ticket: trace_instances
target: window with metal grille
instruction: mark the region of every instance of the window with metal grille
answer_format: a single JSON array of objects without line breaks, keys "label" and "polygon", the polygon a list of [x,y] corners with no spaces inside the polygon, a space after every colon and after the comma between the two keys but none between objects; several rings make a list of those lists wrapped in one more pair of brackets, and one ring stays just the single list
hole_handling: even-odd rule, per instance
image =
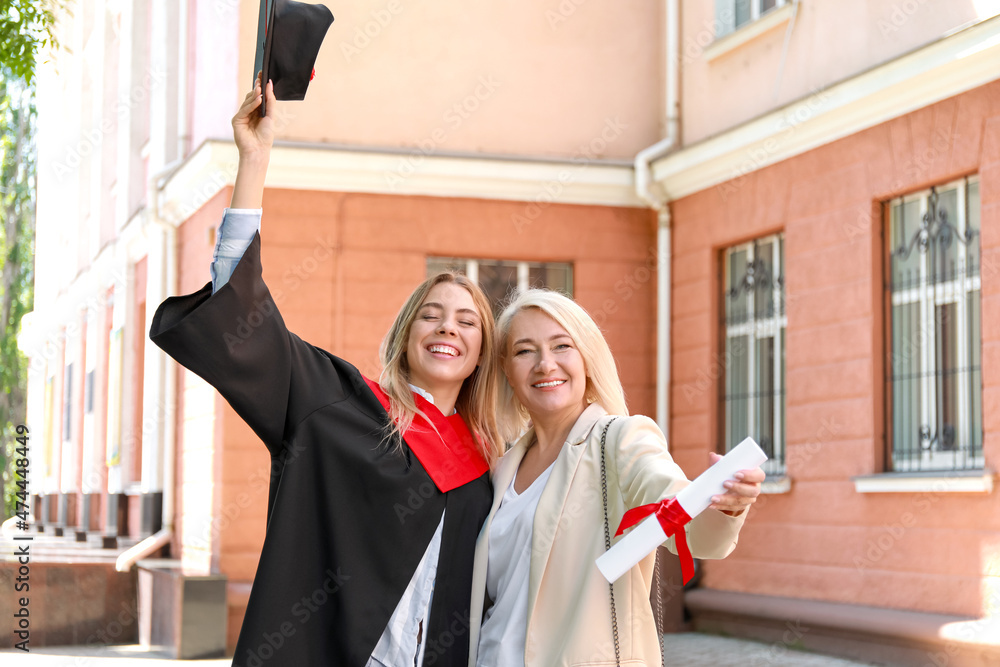
[{"label": "window with metal grille", "polygon": [[72,436],[72,421],[73,413],[72,407],[73,368],[73,363],[68,363],[65,368],[64,381],[63,425],[63,441],[69,441]]},{"label": "window with metal grille", "polygon": [[889,225],[886,299],[889,323],[887,330],[887,393],[889,460],[892,471],[981,469],[984,465],[983,450],[981,355],[980,210],[979,178],[971,177],[893,200],[888,205]]},{"label": "window with metal grille", "polygon": [[717,33],[716,38],[724,36],[749,23],[758,19],[771,10],[788,4],[792,0],[715,0]]},{"label": "window with metal grille", "polygon": [[84,410],[85,414],[92,414],[94,409],[94,394],[95,372],[96,371],[92,370],[86,373],[85,386]]},{"label": "window with metal grille", "polygon": [[572,265],[567,263],[545,263],[518,261],[471,259],[448,257],[429,257],[427,261],[427,273],[429,277],[443,271],[457,271],[463,273],[479,284],[490,301],[494,311],[494,315],[498,315],[509,298],[515,291],[531,288],[547,288],[561,292],[572,298],[573,293],[572,276]]},{"label": "window with metal grille", "polygon": [[777,234],[726,249],[723,256],[723,327],[725,339],[724,364],[725,369],[723,406],[725,447],[727,452],[749,436],[754,438],[769,457],[763,468],[768,475],[782,475],[785,470],[785,362],[784,347],[786,323],[783,265],[783,234]]}]

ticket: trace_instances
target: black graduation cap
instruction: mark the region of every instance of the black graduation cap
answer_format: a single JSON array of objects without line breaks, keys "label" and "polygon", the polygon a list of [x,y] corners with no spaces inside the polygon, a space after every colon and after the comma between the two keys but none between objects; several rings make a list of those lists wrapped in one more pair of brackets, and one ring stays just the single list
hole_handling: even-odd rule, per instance
[{"label": "black graduation cap", "polygon": [[[291,0],[260,0],[260,9],[256,47],[254,73],[255,80],[258,72],[262,72],[262,92],[268,81],[272,81],[275,98],[279,100],[303,100],[309,83],[314,73],[313,67],[325,34],[335,18],[325,5],[304,3]],[[265,115],[265,94],[260,105],[260,114]]]}]

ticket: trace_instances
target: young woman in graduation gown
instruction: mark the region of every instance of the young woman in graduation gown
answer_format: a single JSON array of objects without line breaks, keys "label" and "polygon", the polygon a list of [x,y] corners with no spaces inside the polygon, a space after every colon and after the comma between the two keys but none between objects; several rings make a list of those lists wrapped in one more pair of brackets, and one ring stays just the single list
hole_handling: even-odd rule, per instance
[{"label": "young woman in graduation gown", "polygon": [[262,440],[271,458],[266,535],[232,664],[255,667],[466,665],[468,658],[469,620],[474,544],[493,497],[487,471],[497,455],[493,321],[488,301],[478,288],[463,277],[444,273],[423,283],[404,305],[382,344],[383,371],[378,382],[364,377],[351,364],[305,342],[288,331],[261,275],[259,226],[264,177],[273,136],[274,97],[268,84],[268,116],[257,113],[262,93],[259,81],[232,121],[240,159],[232,203],[223,220],[212,268],[212,282],[194,294],[166,299],[154,315],[150,339],[180,363],[213,385]]},{"label": "young woman in graduation gown", "polygon": [[[595,323],[581,307],[559,293],[531,289],[518,295],[497,320],[498,350],[502,371],[498,417],[502,435],[518,441],[495,467],[493,507],[477,543],[470,667],[552,667],[661,664],[659,644],[649,599],[655,554],[649,555],[614,583],[615,623],[612,618],[610,586],[594,563],[606,551],[604,528],[605,494],[611,536],[627,510],[675,496],[689,482],[669,454],[663,434],[652,419],[627,415],[625,398],[610,349]],[[745,508],[756,499],[764,473],[759,468],[739,473],[727,492],[686,526],[687,543],[696,558],[722,558],[732,551],[746,516]],[[608,423],[603,483],[601,437]],[[675,554],[674,537],[666,544]]]}]

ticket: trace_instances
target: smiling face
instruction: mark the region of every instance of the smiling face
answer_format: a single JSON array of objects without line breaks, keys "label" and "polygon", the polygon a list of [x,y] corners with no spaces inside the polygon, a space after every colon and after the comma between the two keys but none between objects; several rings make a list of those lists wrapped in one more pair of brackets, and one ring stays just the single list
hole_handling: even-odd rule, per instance
[{"label": "smiling face", "polygon": [[410,383],[432,393],[445,393],[460,388],[465,379],[473,373],[479,360],[482,342],[482,320],[471,294],[461,286],[450,282],[442,282],[433,287],[422,302],[410,327],[407,343],[406,358]]},{"label": "smiling face", "polygon": [[511,323],[508,348],[505,352],[504,371],[515,396],[527,410],[533,420],[558,418],[573,419],[586,409],[587,374],[584,360],[575,342],[566,329],[544,312],[536,308],[528,308],[516,314]]}]

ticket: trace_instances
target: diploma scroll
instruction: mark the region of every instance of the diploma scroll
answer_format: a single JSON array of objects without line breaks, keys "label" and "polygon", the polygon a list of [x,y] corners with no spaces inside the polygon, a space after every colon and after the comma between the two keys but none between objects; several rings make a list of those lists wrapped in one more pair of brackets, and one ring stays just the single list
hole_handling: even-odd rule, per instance
[{"label": "diploma scroll", "polygon": [[[724,494],[727,490],[722,483],[731,479],[738,471],[756,468],[765,462],[768,458],[753,439],[748,437],[676,495],[675,500],[692,519],[704,511],[710,505],[712,496]],[[650,515],[596,561],[597,567],[609,582],[614,582],[666,540],[667,536],[656,515]]]}]

